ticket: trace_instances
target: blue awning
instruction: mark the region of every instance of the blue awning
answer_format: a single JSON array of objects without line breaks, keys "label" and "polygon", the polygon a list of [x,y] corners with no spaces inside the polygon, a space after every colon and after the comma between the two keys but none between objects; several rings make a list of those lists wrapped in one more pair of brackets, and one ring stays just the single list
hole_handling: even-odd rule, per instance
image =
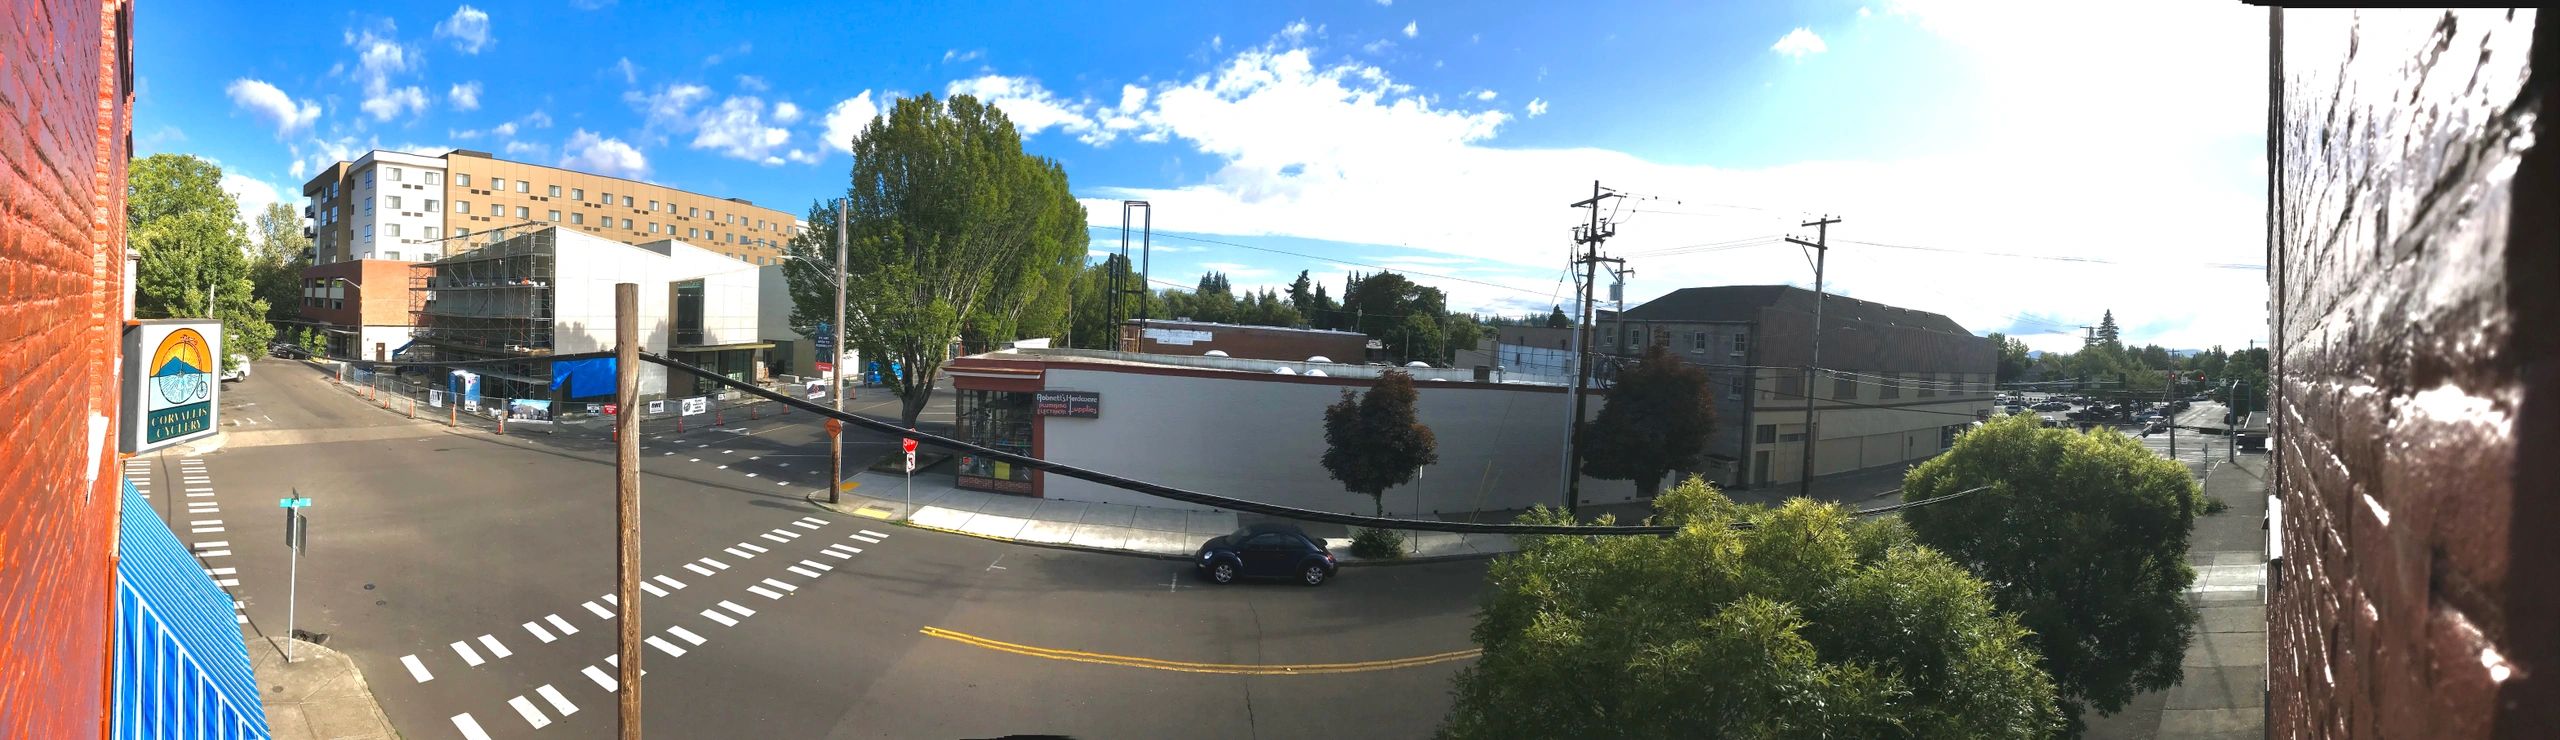
[{"label": "blue awning", "polygon": [[126,482],[118,519],[113,738],[201,737],[267,737],[269,733],[232,597],[222,590],[130,482]]}]

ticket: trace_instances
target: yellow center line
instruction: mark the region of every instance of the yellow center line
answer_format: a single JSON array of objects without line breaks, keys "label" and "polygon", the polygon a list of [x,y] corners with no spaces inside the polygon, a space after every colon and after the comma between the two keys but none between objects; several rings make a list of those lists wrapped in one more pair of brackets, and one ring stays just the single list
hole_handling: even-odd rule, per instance
[{"label": "yellow center line", "polygon": [[1307,675],[1377,671],[1421,666],[1472,658],[1480,655],[1481,650],[1473,648],[1436,654],[1391,659],[1338,663],[1288,664],[1232,664],[1177,661],[1023,645],[929,626],[918,630],[924,635],[1007,653],[1057,660],[1181,672],[1240,675]]}]

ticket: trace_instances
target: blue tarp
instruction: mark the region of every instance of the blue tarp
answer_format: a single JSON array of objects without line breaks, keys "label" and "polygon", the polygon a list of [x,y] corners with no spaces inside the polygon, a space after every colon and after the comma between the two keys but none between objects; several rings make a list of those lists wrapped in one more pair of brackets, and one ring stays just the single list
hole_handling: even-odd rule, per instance
[{"label": "blue tarp", "polygon": [[617,371],[615,359],[610,357],[579,360],[553,361],[552,374],[552,388],[556,391],[565,385],[568,389],[567,398],[584,398],[613,395],[616,391],[615,383]]}]

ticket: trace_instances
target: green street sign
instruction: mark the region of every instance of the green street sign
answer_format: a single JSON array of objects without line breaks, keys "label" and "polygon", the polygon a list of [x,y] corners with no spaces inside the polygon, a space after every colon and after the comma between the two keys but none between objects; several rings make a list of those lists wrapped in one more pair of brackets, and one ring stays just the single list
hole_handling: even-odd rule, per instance
[{"label": "green street sign", "polygon": [[300,498],[284,498],[279,500],[279,504],[280,508],[301,508],[311,506],[311,499],[307,497]]}]

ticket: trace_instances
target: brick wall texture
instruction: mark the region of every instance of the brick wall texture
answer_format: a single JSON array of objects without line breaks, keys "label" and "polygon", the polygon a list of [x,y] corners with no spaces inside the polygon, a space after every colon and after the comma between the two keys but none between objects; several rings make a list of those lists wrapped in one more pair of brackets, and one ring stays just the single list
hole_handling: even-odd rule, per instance
[{"label": "brick wall texture", "polygon": [[118,475],[112,428],[92,423],[117,415],[119,338],[124,314],[124,180],[130,145],[129,10],[124,1],[4,0],[7,12],[0,14],[0,418],[0,572],[0,738],[95,738],[106,732]]},{"label": "brick wall texture", "polygon": [[2560,734],[2560,516],[2560,362],[2551,323],[2560,320],[2560,163],[2546,89],[2559,66],[2553,31],[2532,10],[2424,11],[2286,10],[2272,13],[2270,271],[2276,386],[2275,492],[2282,497],[2282,557],[2269,610],[2270,735],[2288,738],[2528,738]]}]

